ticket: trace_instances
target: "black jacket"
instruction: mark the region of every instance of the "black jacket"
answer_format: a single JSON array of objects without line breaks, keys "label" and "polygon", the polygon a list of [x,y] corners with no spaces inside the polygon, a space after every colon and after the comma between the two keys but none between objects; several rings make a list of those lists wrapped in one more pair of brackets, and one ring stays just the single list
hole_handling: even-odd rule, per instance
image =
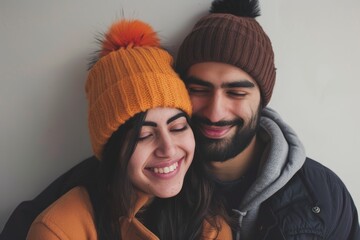
[{"label": "black jacket", "polygon": [[308,158],[304,165],[284,187],[262,204],[259,215],[257,227],[257,235],[255,239],[278,240],[286,239],[287,240],[316,240],[320,239],[335,240],[360,240],[360,236],[359,221],[357,211],[351,196],[342,182],[332,171],[320,164]]}]

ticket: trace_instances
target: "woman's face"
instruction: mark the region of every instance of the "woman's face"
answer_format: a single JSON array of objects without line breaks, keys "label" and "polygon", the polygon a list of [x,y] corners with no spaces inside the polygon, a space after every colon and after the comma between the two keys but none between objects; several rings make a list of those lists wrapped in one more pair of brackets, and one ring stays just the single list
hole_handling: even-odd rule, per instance
[{"label": "woman's face", "polygon": [[136,188],[148,194],[163,198],[172,197],[179,193],[182,187],[184,177],[193,159],[195,144],[193,133],[183,112],[174,108],[155,108],[148,111],[139,135],[138,142],[134,152],[129,161],[128,168],[129,178]]}]

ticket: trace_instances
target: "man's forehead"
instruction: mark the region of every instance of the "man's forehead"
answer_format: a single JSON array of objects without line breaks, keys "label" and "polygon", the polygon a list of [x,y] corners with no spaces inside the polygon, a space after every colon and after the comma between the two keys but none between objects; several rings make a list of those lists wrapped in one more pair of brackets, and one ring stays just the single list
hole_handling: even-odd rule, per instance
[{"label": "man's forehead", "polygon": [[215,81],[208,80],[199,78],[195,76],[188,76],[186,79],[186,84],[188,85],[192,84],[194,85],[198,85],[206,87],[212,87],[231,88],[252,88],[256,86],[256,85],[255,81],[243,78],[235,79],[231,79]]},{"label": "man's forehead", "polygon": [[191,66],[188,71],[186,76],[189,80],[191,78],[206,82],[210,82],[219,84],[235,82],[242,81],[247,81],[255,83],[255,81],[248,73],[241,69],[235,66],[229,64],[216,62],[200,62],[202,63],[197,63]]},{"label": "man's forehead", "polygon": [[233,67],[230,68],[226,67],[222,67],[222,65],[204,64],[195,66],[189,70],[187,75],[185,78],[185,83],[188,85],[192,84],[206,87],[219,88],[251,88],[258,87],[258,85],[254,79],[248,74],[240,69]]}]

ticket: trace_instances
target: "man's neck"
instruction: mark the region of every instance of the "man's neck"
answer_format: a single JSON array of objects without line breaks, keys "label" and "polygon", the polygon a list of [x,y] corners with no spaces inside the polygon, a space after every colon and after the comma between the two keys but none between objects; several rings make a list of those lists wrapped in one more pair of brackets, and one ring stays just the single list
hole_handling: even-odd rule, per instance
[{"label": "man's neck", "polygon": [[263,150],[263,146],[261,142],[262,141],[258,141],[256,135],[251,141],[247,148],[246,148],[240,153],[233,158],[227,160],[223,162],[210,162],[210,171],[218,180],[223,181],[233,181],[238,179],[245,174],[253,162],[257,160],[262,154]]}]

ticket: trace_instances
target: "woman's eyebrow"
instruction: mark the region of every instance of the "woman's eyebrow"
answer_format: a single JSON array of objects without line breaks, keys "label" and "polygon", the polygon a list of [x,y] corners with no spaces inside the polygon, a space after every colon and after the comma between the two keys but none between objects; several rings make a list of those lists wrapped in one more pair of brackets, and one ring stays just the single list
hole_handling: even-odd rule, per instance
[{"label": "woman's eyebrow", "polygon": [[166,123],[168,124],[172,122],[181,117],[185,117],[186,119],[186,116],[184,112],[181,112],[168,119]]},{"label": "woman's eyebrow", "polygon": [[142,125],[142,126],[146,126],[157,127],[157,123],[150,121],[144,121]]},{"label": "woman's eyebrow", "polygon": [[[168,124],[172,122],[181,117],[185,117],[186,119],[186,117],[185,113],[181,112],[171,117],[167,120],[166,124]],[[157,127],[157,123],[152,121],[144,121],[142,125],[144,126]]]}]

